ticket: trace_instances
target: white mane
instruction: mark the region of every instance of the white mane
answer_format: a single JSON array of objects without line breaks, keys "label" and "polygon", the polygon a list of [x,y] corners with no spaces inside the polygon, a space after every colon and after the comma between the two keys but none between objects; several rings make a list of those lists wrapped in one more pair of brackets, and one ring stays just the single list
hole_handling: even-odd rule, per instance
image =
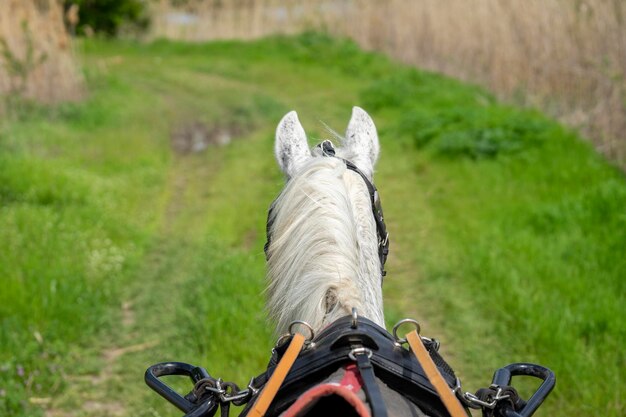
[{"label": "white mane", "polygon": [[[313,157],[307,147],[306,154],[294,155],[294,147],[279,137],[284,134],[285,122],[284,118],[277,132],[277,141],[288,149],[282,153],[277,150],[277,157],[283,169],[287,164],[287,157],[298,160],[297,164],[284,169],[291,178],[274,204],[270,220],[271,243],[268,248],[268,308],[271,318],[277,323],[277,333],[284,333],[293,320],[305,320],[317,331],[340,317],[350,314],[352,308],[356,307],[359,315],[364,316],[384,327],[382,304],[381,274],[376,227],[367,186],[358,174],[348,169],[341,159],[330,157]],[[355,146],[337,150],[355,158]],[[287,120],[288,133],[293,133],[300,125],[294,127],[293,120]],[[365,168],[371,177],[373,162]]]}]

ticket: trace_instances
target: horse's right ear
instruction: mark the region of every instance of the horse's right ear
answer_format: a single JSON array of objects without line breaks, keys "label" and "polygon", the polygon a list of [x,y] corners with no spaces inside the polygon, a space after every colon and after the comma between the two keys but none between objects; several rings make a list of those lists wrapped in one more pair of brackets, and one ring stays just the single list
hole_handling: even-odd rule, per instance
[{"label": "horse's right ear", "polygon": [[350,157],[352,162],[371,179],[372,177],[374,165],[379,155],[380,149],[376,128],[372,119],[362,108],[354,106],[351,118],[346,131],[345,139],[343,144],[351,153]]},{"label": "horse's right ear", "polygon": [[311,155],[307,142],[306,134],[301,124],[295,111],[291,111],[284,116],[278,125],[276,132],[275,151],[275,156],[280,167],[287,177],[291,178],[295,173]]}]

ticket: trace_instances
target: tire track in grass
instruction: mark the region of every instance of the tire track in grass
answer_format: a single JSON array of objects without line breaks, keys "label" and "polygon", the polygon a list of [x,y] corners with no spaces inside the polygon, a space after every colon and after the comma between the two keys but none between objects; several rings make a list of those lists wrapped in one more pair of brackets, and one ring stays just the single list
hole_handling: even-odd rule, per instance
[{"label": "tire track in grass", "polygon": [[[176,342],[170,345],[166,342],[175,336],[176,327],[174,310],[183,298],[176,288],[190,275],[192,250],[186,250],[197,244],[204,216],[201,206],[203,197],[194,187],[208,182],[219,167],[219,159],[213,156],[220,153],[219,149],[212,149],[211,155],[174,156],[165,190],[169,194],[161,208],[162,218],[159,228],[152,239],[151,248],[144,256],[133,281],[126,289],[119,311],[115,313],[118,325],[94,342],[95,346],[86,350],[78,347],[69,360],[91,364],[89,371],[82,374],[65,376],[66,389],[61,397],[52,401],[45,412],[45,417],[64,417],[101,416],[120,417],[138,414],[132,410],[137,400],[148,395],[156,397],[147,390],[141,379],[147,363],[157,362],[160,356],[175,352]],[[145,415],[160,415],[159,403],[145,408]]]},{"label": "tire track in grass", "polygon": [[[415,154],[400,151],[395,144],[387,141],[384,145],[388,160],[380,165],[378,173],[379,186],[384,198],[386,219],[389,225],[393,255],[389,258],[389,279],[386,279],[383,291],[385,298],[388,328],[390,328],[399,320],[406,317],[417,320],[426,336],[434,337],[442,342],[440,351],[449,361],[452,356],[451,348],[447,343],[448,336],[441,331],[442,313],[435,305],[435,301],[424,295],[424,289],[429,285],[423,266],[419,261],[426,246],[424,242],[433,241],[434,215],[428,203],[433,186],[425,186],[415,171]],[[408,192],[412,193],[410,199],[398,198]]]},{"label": "tire track in grass", "polygon": [[[435,203],[440,193],[447,188],[449,178],[433,175],[435,168],[427,156],[406,149],[407,145],[399,141],[394,142],[383,139],[382,147],[385,151],[377,173],[378,186],[382,196],[391,242],[391,254],[383,291],[387,317],[388,330],[399,320],[406,317],[416,319],[420,324],[423,335],[438,339],[441,343],[439,351],[463,381],[466,389],[481,386],[492,371],[468,362],[464,357],[463,346],[464,341],[454,329],[453,322],[458,322],[459,318],[451,319],[448,309],[450,301],[437,291],[442,287],[435,281],[441,278],[441,265],[455,265],[458,255],[446,240],[444,219],[437,209]],[[452,285],[445,290],[455,294],[452,302],[463,306],[469,312],[472,306],[468,302],[462,282],[457,286]],[[485,344],[494,343],[490,334],[483,334],[482,339]]]}]

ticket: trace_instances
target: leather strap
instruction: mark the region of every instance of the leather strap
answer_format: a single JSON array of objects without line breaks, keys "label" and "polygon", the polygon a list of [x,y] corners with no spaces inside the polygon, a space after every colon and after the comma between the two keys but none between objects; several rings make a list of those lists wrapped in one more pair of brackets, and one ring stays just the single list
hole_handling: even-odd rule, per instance
[{"label": "leather strap", "polygon": [[280,360],[270,378],[263,389],[249,414],[254,417],[262,417],[264,416],[296,359],[301,351],[305,341],[305,336],[299,333],[295,333],[286,351]]},{"label": "leather strap", "polygon": [[364,388],[372,413],[372,417],[387,417],[387,412],[382,394],[378,386],[375,376],[372,364],[369,359],[368,355],[365,352],[360,354],[355,354],[357,365],[362,379]]},{"label": "leather strap", "polygon": [[416,330],[413,330],[405,336],[413,352],[429,380],[436,390],[439,395],[449,414],[453,417],[467,417],[467,413],[458,400],[442,376],[429,354]]}]

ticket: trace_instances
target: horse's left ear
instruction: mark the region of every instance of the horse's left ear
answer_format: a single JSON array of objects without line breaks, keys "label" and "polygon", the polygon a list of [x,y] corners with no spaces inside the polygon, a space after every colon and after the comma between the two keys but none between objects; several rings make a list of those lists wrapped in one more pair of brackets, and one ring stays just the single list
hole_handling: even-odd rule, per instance
[{"label": "horse's left ear", "polygon": [[350,152],[352,161],[358,168],[371,178],[373,173],[373,169],[378,157],[380,149],[376,128],[373,121],[366,111],[356,106],[353,109],[351,118],[346,131],[344,145]]},{"label": "horse's left ear", "polygon": [[291,111],[285,115],[279,123],[276,131],[275,150],[275,156],[280,167],[287,177],[291,178],[297,171],[311,156],[310,150],[308,146],[305,132],[301,124],[295,111]]}]

